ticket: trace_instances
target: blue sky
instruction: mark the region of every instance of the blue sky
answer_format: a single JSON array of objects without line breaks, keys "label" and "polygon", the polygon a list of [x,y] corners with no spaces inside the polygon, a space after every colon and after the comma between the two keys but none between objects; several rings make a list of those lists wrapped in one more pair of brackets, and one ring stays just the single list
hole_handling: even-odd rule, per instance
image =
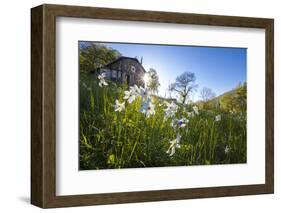
[{"label": "blue sky", "polygon": [[236,87],[240,81],[242,83],[246,81],[246,66],[247,48],[232,48],[189,46],[156,45],[142,44],[110,43],[102,43],[107,46],[117,50],[124,56],[143,58],[143,66],[148,72],[149,68],[154,68],[158,73],[160,82],[159,95],[169,95],[166,91],[169,84],[174,82],[177,76],[185,72],[191,72],[195,73],[198,86],[197,92],[193,95],[192,100],[199,100],[199,93],[202,88],[205,87],[211,88],[217,95],[219,95]]}]

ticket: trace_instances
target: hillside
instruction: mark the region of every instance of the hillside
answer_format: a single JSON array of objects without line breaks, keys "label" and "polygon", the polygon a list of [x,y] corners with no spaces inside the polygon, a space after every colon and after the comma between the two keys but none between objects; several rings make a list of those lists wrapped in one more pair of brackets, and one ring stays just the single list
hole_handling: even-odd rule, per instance
[{"label": "hillside", "polygon": [[227,111],[236,112],[244,112],[246,111],[247,93],[247,87],[246,82],[242,84],[237,86],[236,88],[226,92],[206,102],[200,101],[196,102],[200,108],[219,108]]}]

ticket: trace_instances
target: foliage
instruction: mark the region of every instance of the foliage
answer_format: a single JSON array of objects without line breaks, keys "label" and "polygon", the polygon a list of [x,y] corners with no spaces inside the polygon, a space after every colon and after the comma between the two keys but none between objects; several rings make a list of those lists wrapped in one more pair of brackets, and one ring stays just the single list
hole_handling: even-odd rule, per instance
[{"label": "foliage", "polygon": [[80,46],[79,51],[80,49],[79,55],[79,59],[80,65],[79,63],[80,74],[82,77],[92,71],[94,71],[103,66],[116,59],[121,56],[120,52],[114,49],[108,47],[102,44],[93,43],[89,42],[79,42]]},{"label": "foliage", "polygon": [[154,94],[157,93],[158,93],[158,89],[160,85],[159,80],[159,78],[156,70],[152,68],[150,68],[148,72],[146,74],[148,79],[146,83],[146,87],[150,89]]},{"label": "foliage", "polygon": [[219,100],[220,101],[220,105],[223,110],[235,113],[246,113],[247,103],[247,86],[245,82],[244,84],[240,85],[238,85],[236,89],[233,91],[223,95]]}]

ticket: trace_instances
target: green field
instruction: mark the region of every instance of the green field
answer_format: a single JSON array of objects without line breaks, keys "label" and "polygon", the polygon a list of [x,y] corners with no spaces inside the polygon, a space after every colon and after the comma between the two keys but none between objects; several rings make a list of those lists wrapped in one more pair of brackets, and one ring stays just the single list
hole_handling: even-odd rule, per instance
[{"label": "green field", "polygon": [[214,104],[210,101],[206,103],[196,103],[180,104],[149,94],[140,94],[144,91],[137,91],[133,101],[126,99],[125,95],[129,93],[129,88],[125,85],[120,85],[107,81],[108,85],[99,86],[99,81],[96,77],[80,79],[80,109],[79,113],[80,119],[79,138],[80,170],[103,169],[178,166],[223,164],[246,163],[246,110],[237,110],[233,105],[232,96],[237,98],[237,94],[234,92],[226,97],[221,97],[216,100],[221,102],[219,107]]}]

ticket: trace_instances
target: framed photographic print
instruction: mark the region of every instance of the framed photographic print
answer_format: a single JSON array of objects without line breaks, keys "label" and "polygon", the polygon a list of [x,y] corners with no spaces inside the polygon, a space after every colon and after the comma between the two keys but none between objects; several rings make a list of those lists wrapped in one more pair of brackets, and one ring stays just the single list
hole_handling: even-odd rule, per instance
[{"label": "framed photographic print", "polygon": [[54,5],[42,5],[31,9],[31,71],[32,81],[31,184],[31,203],[42,208],[154,201],[273,193],[274,189],[274,28],[273,19],[207,15],[118,9]]}]

